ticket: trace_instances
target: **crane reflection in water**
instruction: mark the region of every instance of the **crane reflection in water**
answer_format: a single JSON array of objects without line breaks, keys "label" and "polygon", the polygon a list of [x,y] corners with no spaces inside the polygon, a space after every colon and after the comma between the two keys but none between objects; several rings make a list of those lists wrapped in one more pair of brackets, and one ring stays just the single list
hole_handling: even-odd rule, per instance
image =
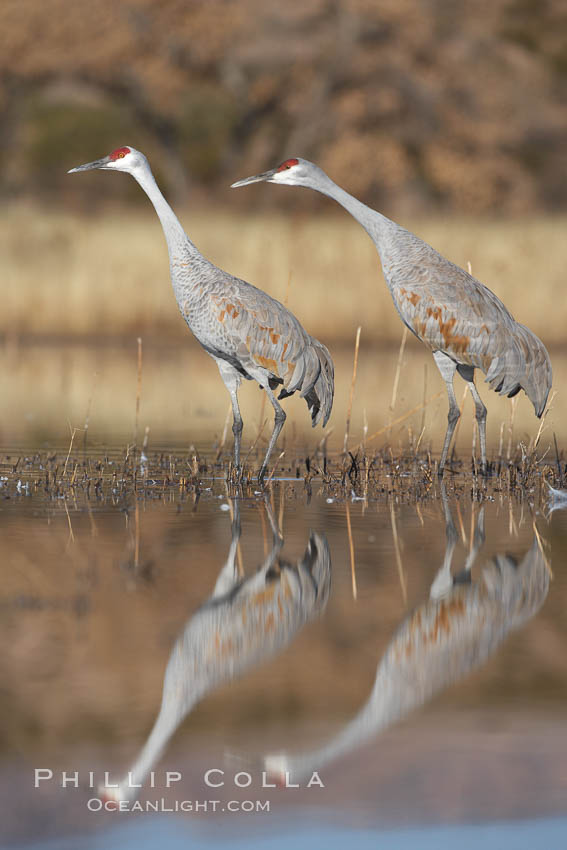
[{"label": "crane reflection in water", "polygon": [[479,511],[470,552],[462,570],[454,576],[450,571],[458,536],[444,489],[442,493],[446,533],[446,550],[443,563],[432,584],[429,597],[398,628],[379,663],[373,688],[368,700],[353,719],[331,740],[317,749],[299,754],[275,754],[264,757],[264,769],[271,780],[284,784],[290,779],[297,782],[362,745],[486,661],[498,648],[507,635],[530,620],[542,606],[549,590],[550,572],[536,531],[531,547],[519,562],[510,555],[498,554],[482,567],[478,580],[472,582],[471,569],[484,542],[484,508]]},{"label": "crane reflection in water", "polygon": [[220,572],[212,594],[190,618],[174,646],[165,672],[161,708],[145,745],[134,763],[115,787],[102,786],[98,789],[101,797],[114,800],[133,800],[145,778],[161,756],[170,738],[193,707],[211,691],[275,655],[291,641],[302,626],[323,611],[329,598],[331,579],[331,562],[328,544],[324,536],[311,531],[304,555],[295,565],[280,558],[284,541],[276,524],[268,498],[264,501],[272,532],[272,547],[264,562],[254,574],[243,578],[238,574],[237,553],[241,532],[239,500],[235,500],[231,542],[228,557]]}]

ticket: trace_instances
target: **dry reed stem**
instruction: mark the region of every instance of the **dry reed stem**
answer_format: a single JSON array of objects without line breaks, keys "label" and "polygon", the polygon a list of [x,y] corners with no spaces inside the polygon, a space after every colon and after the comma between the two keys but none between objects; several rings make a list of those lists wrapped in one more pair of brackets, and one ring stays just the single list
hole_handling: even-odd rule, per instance
[{"label": "dry reed stem", "polygon": [[418,516],[420,523],[421,527],[423,528],[425,523],[424,522],[423,516],[419,502],[416,502],[415,509],[416,507],[416,512]]},{"label": "dry reed stem", "polygon": [[64,501],[64,505],[67,517],[68,524],[69,528],[69,537],[66,548],[70,547],[70,544],[75,542],[71,519],[66,501]]},{"label": "dry reed stem", "polygon": [[278,519],[278,526],[279,534],[283,540],[283,528],[284,510],[285,502],[286,488],[285,484],[282,484],[280,492],[280,501]]},{"label": "dry reed stem", "polygon": [[86,453],[87,445],[87,441],[88,431],[90,420],[90,416],[93,398],[96,387],[98,376],[98,372],[95,372],[93,382],[91,393],[89,397],[87,405],[87,409],[85,417],[84,430],[83,449]]},{"label": "dry reed stem", "polygon": [[474,530],[475,526],[476,514],[475,503],[473,502],[471,507],[470,528],[469,553],[469,556],[473,550],[474,542]]},{"label": "dry reed stem", "polygon": [[[405,420],[423,407],[442,395],[444,391],[440,391],[428,398],[425,403],[420,403],[394,421],[375,432],[367,438],[367,442],[369,442]],[[363,446],[361,443],[356,446],[355,451]]]},{"label": "dry reed stem", "polygon": [[[63,472],[63,476],[65,476],[67,468],[68,463],[72,449],[73,444],[76,431],[81,429],[74,427],[72,430],[70,442],[68,451],[64,466]],[[71,430],[71,426],[69,425],[69,426]]]},{"label": "dry reed stem", "polygon": [[460,507],[458,500],[456,504],[457,515],[458,517],[462,541],[465,546],[467,545],[467,536],[465,531],[463,519]]},{"label": "dry reed stem", "polygon": [[513,508],[511,498],[508,503],[509,507],[509,533],[510,537],[518,537],[518,530],[515,519],[513,513]]},{"label": "dry reed stem", "polygon": [[358,360],[359,346],[361,330],[361,325],[357,329],[355,344],[354,360],[353,367],[347,412],[345,428],[345,432],[343,448],[343,452],[346,456],[348,445],[348,440],[349,436],[351,415],[355,384],[356,380]]},{"label": "dry reed stem", "polygon": [[135,540],[134,563],[134,568],[138,570],[139,564],[140,540],[140,529],[139,508],[139,504],[136,500],[135,509]]},{"label": "dry reed stem", "polygon": [[402,563],[400,545],[398,535],[393,500],[390,504],[390,508],[391,524],[393,536],[395,554],[398,573],[403,597],[404,605],[407,605],[407,585]]},{"label": "dry reed stem", "polygon": [[554,399],[558,392],[554,390],[551,395],[545,411],[541,419],[537,434],[533,444],[533,448],[529,449],[530,454],[535,453],[540,440],[546,419],[548,414],[552,408],[553,403]]},{"label": "dry reed stem", "polygon": [[516,409],[518,400],[517,397],[514,397],[511,402],[509,422],[508,429],[508,436],[507,455],[506,457],[507,461],[510,461],[512,444],[513,432]]},{"label": "dry reed stem", "polygon": [[140,407],[142,372],[142,337],[137,337],[137,378],[136,401],[135,430],[134,428],[134,447],[137,448],[139,411]]},{"label": "dry reed stem", "polygon": [[425,425],[423,425],[417,442],[415,448],[414,453],[417,457],[418,454],[420,445],[425,432]]},{"label": "dry reed stem", "polygon": [[498,457],[500,464],[502,460],[503,439],[503,436],[505,424],[504,421],[501,422],[499,440]]},{"label": "dry reed stem", "polygon": [[357,586],[355,566],[355,557],[353,540],[350,513],[350,506],[347,500],[345,504],[346,510],[347,529],[350,555],[351,577],[351,582],[353,598],[356,602],[357,596]]},{"label": "dry reed stem", "polygon": [[545,541],[541,537],[538,530],[535,520],[533,522],[533,528],[538,544],[540,550],[546,567],[549,573],[551,579],[555,578],[545,549]]},{"label": "dry reed stem", "polygon": [[286,451],[282,451],[276,460],[273,466],[265,485],[266,490],[270,486],[271,482],[276,470],[278,462],[284,457]]},{"label": "dry reed stem", "polygon": [[399,381],[404,353],[408,332],[408,328],[404,325],[398,356],[392,391],[392,395],[389,408],[389,418],[391,419],[396,404]]}]

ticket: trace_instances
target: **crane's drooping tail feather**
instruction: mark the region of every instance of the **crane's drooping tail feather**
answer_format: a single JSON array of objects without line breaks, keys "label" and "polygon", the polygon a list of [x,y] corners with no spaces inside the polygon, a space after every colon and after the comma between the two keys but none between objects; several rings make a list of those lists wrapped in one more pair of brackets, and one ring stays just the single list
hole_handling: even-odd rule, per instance
[{"label": "crane's drooping tail feather", "polygon": [[539,338],[523,325],[517,323],[512,338],[513,342],[503,354],[494,358],[486,375],[486,380],[494,391],[512,398],[523,388],[533,405],[537,416],[541,417],[545,409],[552,382],[552,371],[548,352]]},{"label": "crane's drooping tail feather", "polygon": [[301,396],[305,399],[311,414],[313,428],[322,420],[323,427],[327,424],[332,408],[334,393],[334,366],[329,352],[325,346],[313,338],[310,350],[314,353],[318,368],[315,379],[309,384],[304,380]]}]

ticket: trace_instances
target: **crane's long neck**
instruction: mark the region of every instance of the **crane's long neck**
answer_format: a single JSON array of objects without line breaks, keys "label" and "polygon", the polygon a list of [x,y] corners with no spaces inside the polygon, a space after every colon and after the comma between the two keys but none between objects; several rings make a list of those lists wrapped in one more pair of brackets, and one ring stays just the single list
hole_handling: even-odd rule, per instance
[{"label": "crane's long neck", "polygon": [[410,688],[402,688],[379,668],[371,696],[355,717],[331,740],[317,750],[287,757],[286,766],[292,781],[298,781],[357,748],[407,714],[420,701],[418,695]]},{"label": "crane's long neck", "polygon": [[180,703],[175,700],[164,690],[164,697],[160,711],[148,738],[138,757],[119,784],[119,791],[118,798],[123,799],[133,799],[137,796],[149,773],[154,767],[166,748],[168,742],[180,724],[190,711],[194,704],[198,702],[202,695],[202,689]]},{"label": "crane's long neck", "polygon": [[389,235],[398,226],[386,217],[362,203],[333,182],[325,173],[321,172],[316,183],[309,186],[331,198],[346,209],[364,228],[371,238],[380,253]]},{"label": "crane's long neck", "polygon": [[203,259],[201,254],[185,233],[177,217],[161,192],[148,165],[142,170],[133,172],[134,177],[148,196],[152,203],[160,220],[166,240],[169,254],[170,264],[173,268],[174,264],[184,258]]}]

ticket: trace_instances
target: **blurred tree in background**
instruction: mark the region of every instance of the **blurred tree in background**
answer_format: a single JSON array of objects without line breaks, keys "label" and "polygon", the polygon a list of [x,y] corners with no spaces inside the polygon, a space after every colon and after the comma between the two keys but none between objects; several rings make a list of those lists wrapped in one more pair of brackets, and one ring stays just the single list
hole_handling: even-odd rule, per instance
[{"label": "blurred tree in background", "polygon": [[[567,4],[562,0],[314,0],[283,3],[279,0],[78,0],[4,0],[0,7],[0,193],[5,197],[53,194],[76,200],[85,195],[83,186],[65,179],[66,168],[101,156],[120,144],[132,144],[147,153],[170,194],[181,196],[189,186],[213,196],[236,178],[257,172],[292,154],[314,159],[359,197],[390,212],[418,212],[435,208],[470,212],[519,213],[567,207],[567,173],[564,150],[567,133]],[[111,180],[92,194],[135,202],[144,201],[130,181]],[[289,193],[263,193],[262,203],[289,204]],[[293,205],[320,203],[312,193],[293,194]],[[258,204],[259,193],[242,193],[236,204]]]}]

